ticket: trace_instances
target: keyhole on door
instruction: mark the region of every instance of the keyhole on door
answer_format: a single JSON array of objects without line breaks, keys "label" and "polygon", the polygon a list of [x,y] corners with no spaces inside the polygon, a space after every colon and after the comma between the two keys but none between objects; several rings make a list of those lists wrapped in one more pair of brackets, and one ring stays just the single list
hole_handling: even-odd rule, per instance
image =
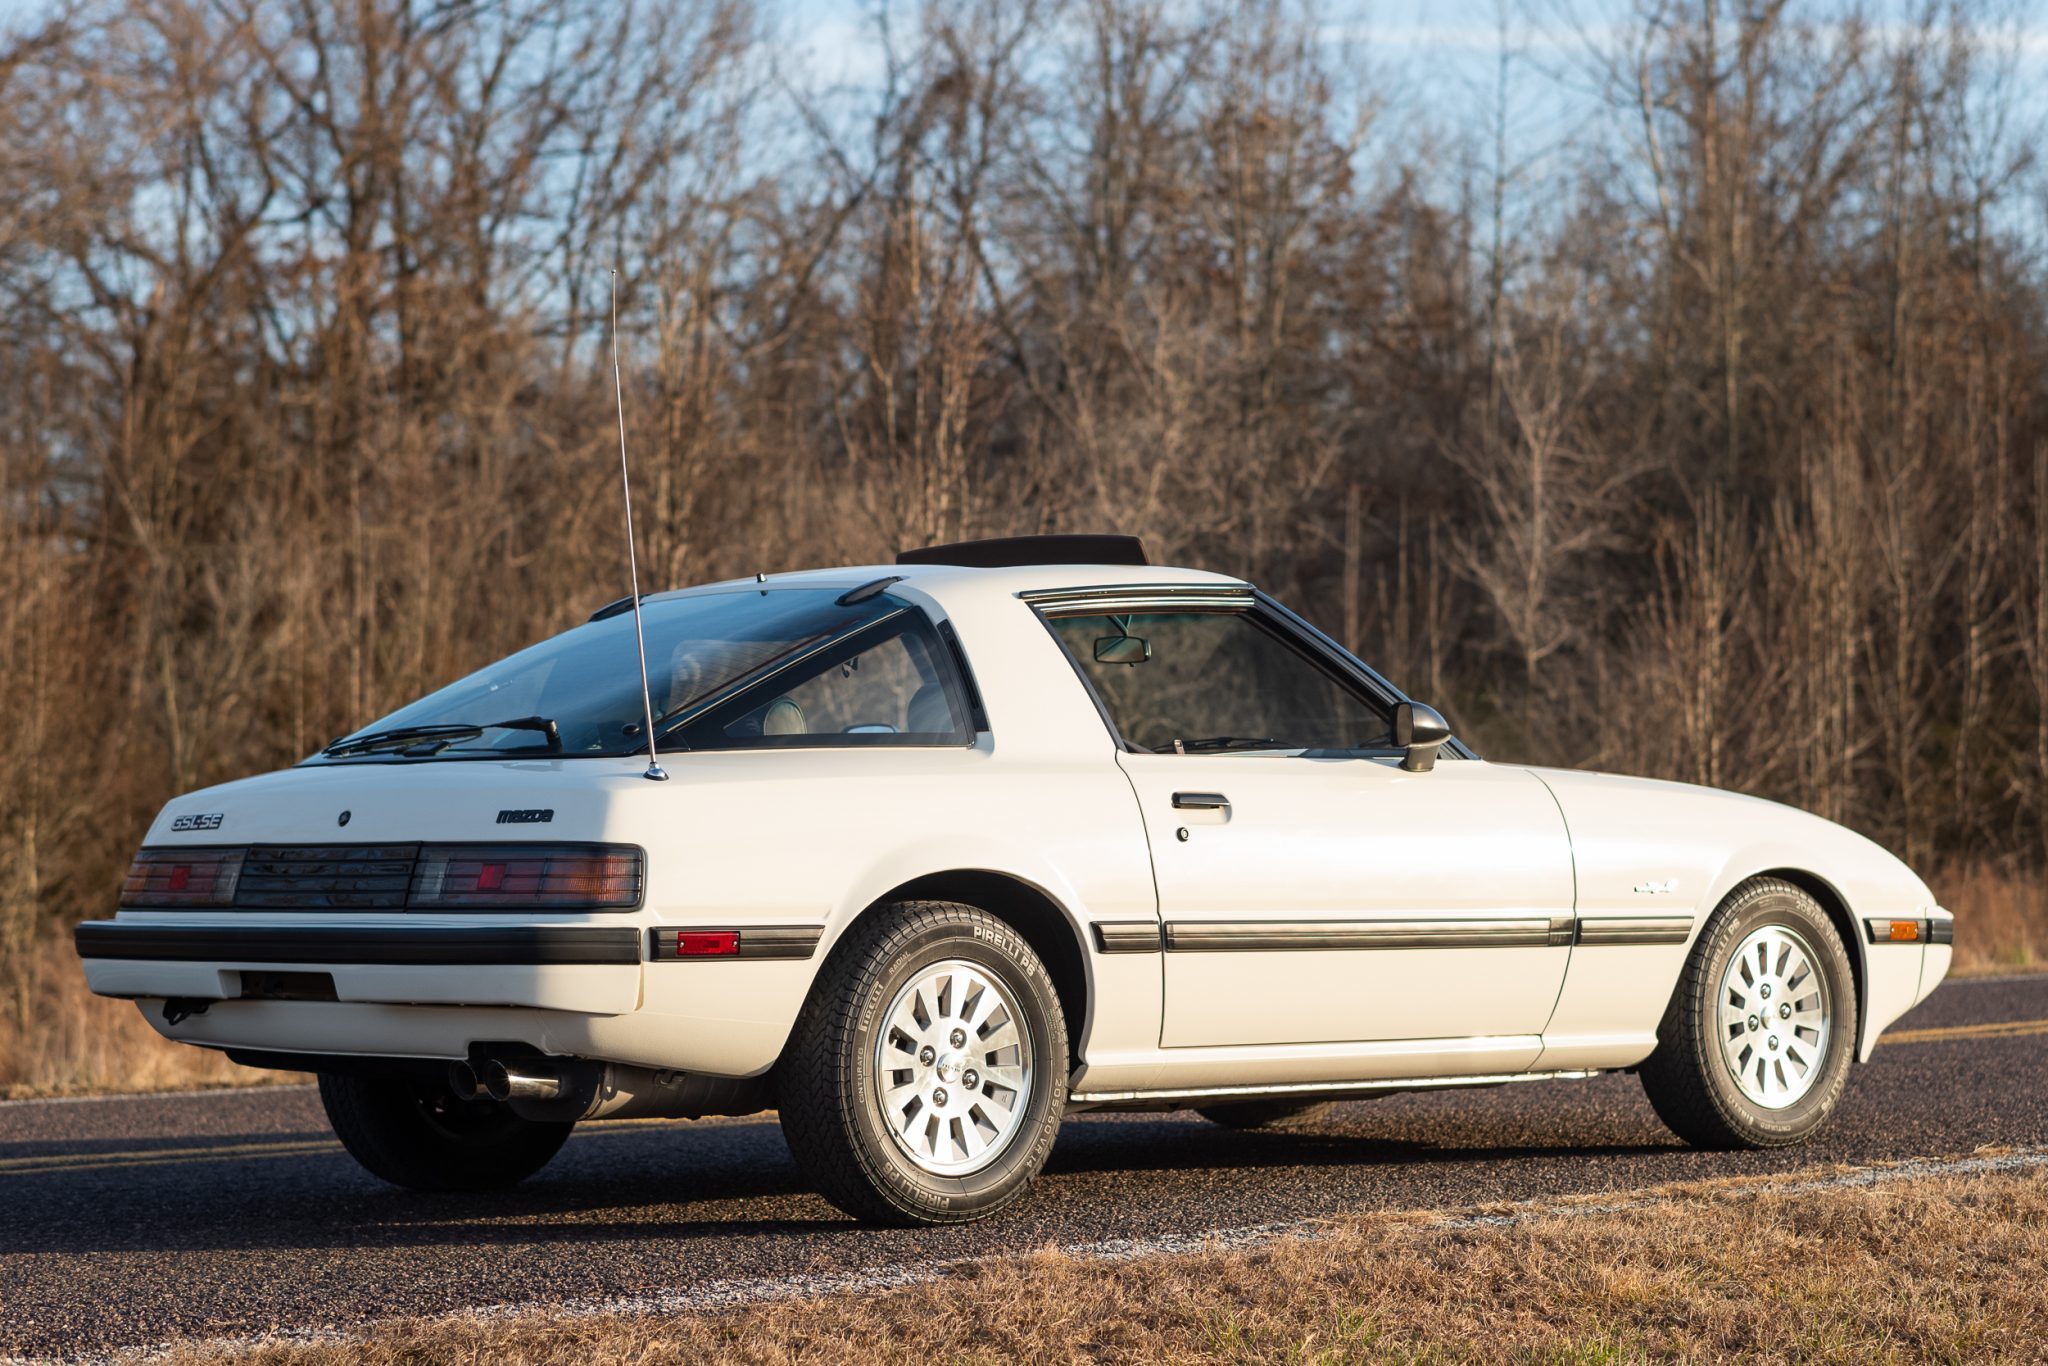
[{"label": "keyhole on door", "polygon": [[1188,828],[1184,826],[1178,828],[1176,832],[1176,838],[1181,842],[1187,842],[1190,838],[1190,832]]}]

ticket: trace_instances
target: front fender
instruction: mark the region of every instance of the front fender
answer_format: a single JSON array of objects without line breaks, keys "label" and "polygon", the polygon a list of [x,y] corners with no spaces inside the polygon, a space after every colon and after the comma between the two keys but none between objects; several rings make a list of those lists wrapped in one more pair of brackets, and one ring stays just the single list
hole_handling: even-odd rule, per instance
[{"label": "front fender", "polygon": [[[1809,888],[1836,917],[1856,972],[1860,996],[1858,1058],[1867,1062],[1880,1031],[1927,993],[1947,969],[1946,948],[1936,966],[1924,944],[1871,944],[1863,928],[1866,917],[1946,918],[1926,886],[1904,863],[1873,841],[1823,818],[1777,803],[1703,787],[1611,775],[1545,770],[1537,772],[1557,799],[1570,835],[1578,886],[1577,910],[1583,927],[1608,919],[1689,911],[1692,922],[1681,944],[1637,947],[1622,964],[1622,950],[1578,948],[1554,1026],[1586,1027],[1584,992],[1599,977],[1599,991],[1631,993],[1655,1024],[1707,919],[1737,886],[1756,876],[1777,875]],[[1631,989],[1620,977],[1635,976],[1644,986]]]}]

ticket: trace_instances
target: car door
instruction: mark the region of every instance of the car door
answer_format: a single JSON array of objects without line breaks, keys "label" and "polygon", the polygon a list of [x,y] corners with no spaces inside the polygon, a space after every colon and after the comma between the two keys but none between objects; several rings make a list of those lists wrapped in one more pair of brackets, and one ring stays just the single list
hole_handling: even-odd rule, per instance
[{"label": "car door", "polygon": [[1039,606],[1115,730],[1150,841],[1164,935],[1163,1046],[1256,1045],[1537,1036],[1554,1008],[1570,952],[1574,890],[1569,840],[1553,798],[1532,773],[1448,755],[1429,772],[1404,772],[1389,729],[1391,698],[1347,660],[1257,598],[1213,593],[1193,602],[1155,593]]}]

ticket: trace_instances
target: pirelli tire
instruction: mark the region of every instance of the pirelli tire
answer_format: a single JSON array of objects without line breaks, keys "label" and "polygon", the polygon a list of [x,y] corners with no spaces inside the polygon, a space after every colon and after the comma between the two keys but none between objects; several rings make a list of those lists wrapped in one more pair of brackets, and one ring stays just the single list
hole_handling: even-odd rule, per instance
[{"label": "pirelli tire", "polygon": [[918,901],[892,904],[869,914],[834,948],[802,1010],[775,1076],[780,1125],[811,1185],[841,1209],[865,1222],[899,1225],[952,1225],[991,1216],[1024,1196],[1050,1154],[1068,1100],[1067,1028],[1052,980],[1039,956],[1014,928],[978,908],[950,902]]},{"label": "pirelli tire", "polygon": [[370,1173],[399,1187],[438,1192],[495,1190],[512,1187],[542,1169],[563,1146],[574,1126],[572,1122],[539,1122],[523,1119],[501,1104],[484,1099],[460,1100],[442,1083],[410,1079],[321,1073],[318,1078],[319,1094],[332,1126],[347,1152]]},{"label": "pirelli tire", "polygon": [[1236,1102],[1198,1107],[1198,1113],[1211,1122],[1227,1128],[1246,1131],[1290,1131],[1311,1129],[1329,1117],[1336,1104],[1331,1101],[1293,1102],[1273,1100]]},{"label": "pirelli tire", "polygon": [[1658,1030],[1658,1044],[1638,1073],[1654,1110],[1672,1131],[1696,1147],[1756,1149],[1798,1145],[1827,1124],[1845,1089],[1858,1038],[1859,1004],[1849,950],[1825,909],[1803,887],[1763,876],[1740,884],[1713,913],[1697,939]]}]

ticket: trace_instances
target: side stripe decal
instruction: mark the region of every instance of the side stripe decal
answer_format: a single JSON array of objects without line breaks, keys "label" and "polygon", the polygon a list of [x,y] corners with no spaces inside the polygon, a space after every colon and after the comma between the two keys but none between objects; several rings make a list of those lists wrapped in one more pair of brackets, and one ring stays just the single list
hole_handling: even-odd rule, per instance
[{"label": "side stripe decal", "polygon": [[1223,952],[1543,946],[1563,946],[1572,943],[1573,917],[1564,915],[1466,919],[1267,922],[1263,921],[1169,922],[1165,928],[1165,948],[1170,952]]},{"label": "side stripe decal", "polygon": [[1129,922],[1096,922],[1093,926],[1093,934],[1098,950],[1104,953],[1156,953],[1162,948],[1162,928],[1157,921],[1133,921]]},{"label": "side stripe decal", "polygon": [[1097,948],[1103,952],[1151,952],[1163,947],[1168,952],[1332,951],[1395,949],[1678,945],[1688,940],[1695,920],[1689,914],[1578,919],[1570,915],[1486,918],[1335,921],[1172,921],[1159,928],[1148,922],[1097,923],[1094,929]]},{"label": "side stripe decal", "polygon": [[1694,919],[1690,914],[1585,918],[1578,922],[1577,943],[1586,946],[1628,946],[1681,944],[1689,937]]}]

